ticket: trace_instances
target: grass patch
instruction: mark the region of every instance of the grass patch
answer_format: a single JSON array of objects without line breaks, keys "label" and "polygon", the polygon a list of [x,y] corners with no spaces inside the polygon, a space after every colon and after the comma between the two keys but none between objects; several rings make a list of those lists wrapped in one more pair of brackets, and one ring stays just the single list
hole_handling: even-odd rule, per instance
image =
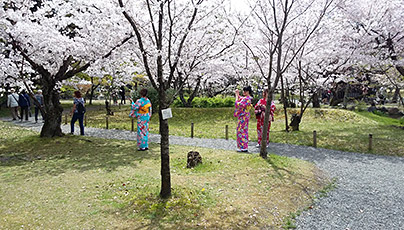
[{"label": "grass patch", "polygon": [[60,138],[39,138],[37,133],[0,122],[0,227],[7,229],[27,228],[34,229],[136,229],[140,228],[155,229],[236,229],[240,228],[257,229],[264,227],[280,228],[288,214],[304,207],[311,203],[315,192],[320,190],[327,182],[326,178],[310,163],[295,159],[271,155],[267,161],[256,155],[238,154],[234,152],[201,148],[193,149],[199,151],[203,158],[203,164],[193,169],[186,169],[186,154],[191,147],[170,146],[173,195],[170,199],[163,200],[158,197],[160,185],[160,164],[159,145],[153,144],[148,152],[136,152],[136,142],[111,140],[77,136],[68,136]]},{"label": "grass patch", "polygon": [[[369,153],[387,155],[404,156],[404,145],[402,141],[404,137],[404,130],[396,127],[402,126],[399,120],[386,117],[382,117],[366,112],[354,112],[346,110],[332,109],[310,109],[310,107],[304,115],[299,131],[285,133],[285,124],[283,111],[278,109],[275,114],[275,120],[272,125],[270,136],[270,142],[294,144],[309,146],[313,145],[312,134],[315,129],[317,132],[317,147],[324,148],[346,151]],[[229,129],[229,138],[236,139],[236,132],[237,120],[233,116],[233,108],[173,108],[173,118],[169,119],[170,131],[170,135],[189,137],[191,132],[191,123],[194,123],[194,136],[201,138],[225,138],[225,126],[228,125]],[[129,112],[129,106],[120,108],[114,106],[115,116],[109,117],[109,128],[131,130],[131,122],[128,116]],[[88,111],[88,125],[94,127],[105,128],[105,113],[103,109]],[[254,116],[250,119],[249,128],[249,137],[251,141],[257,141],[256,124],[256,120]],[[150,123],[150,131],[153,133],[158,133],[159,127],[158,114],[154,114]],[[373,150],[368,152],[369,134],[373,134]],[[295,109],[288,109],[289,120],[291,114],[298,111]]]}]

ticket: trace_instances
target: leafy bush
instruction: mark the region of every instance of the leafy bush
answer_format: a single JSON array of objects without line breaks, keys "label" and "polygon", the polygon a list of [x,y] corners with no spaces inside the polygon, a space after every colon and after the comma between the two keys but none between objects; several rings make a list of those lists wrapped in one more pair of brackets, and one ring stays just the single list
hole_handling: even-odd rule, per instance
[{"label": "leafy bush", "polygon": [[399,121],[401,125],[404,125],[404,116],[400,118]]},{"label": "leafy bush", "polygon": [[367,111],[367,105],[364,101],[360,101],[359,103],[358,101],[356,107],[359,112]]},{"label": "leafy bush", "polygon": [[[217,96],[212,98],[206,97],[195,97],[192,101],[191,105],[195,108],[215,108],[228,107],[232,107],[234,106],[235,98],[233,97],[229,97]],[[183,105],[180,99],[176,98],[171,106],[176,107],[183,107]],[[186,101],[189,97],[185,97]]]},{"label": "leafy bush", "polygon": [[[179,97],[178,97],[173,101],[172,106],[173,107],[182,107],[183,105]],[[185,99],[188,99],[186,96]]]},{"label": "leafy bush", "polygon": [[224,102],[224,107],[233,107],[235,102],[235,98],[231,97],[226,97],[225,99],[224,97],[223,104]]},{"label": "leafy bush", "polygon": [[387,117],[389,116],[385,113],[381,111],[377,110],[376,109],[373,113],[379,116]]}]

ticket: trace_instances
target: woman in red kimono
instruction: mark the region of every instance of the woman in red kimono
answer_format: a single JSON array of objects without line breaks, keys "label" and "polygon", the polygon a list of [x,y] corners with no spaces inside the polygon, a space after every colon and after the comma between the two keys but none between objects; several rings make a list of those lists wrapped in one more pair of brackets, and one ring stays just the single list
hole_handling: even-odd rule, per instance
[{"label": "woman in red kimono", "polygon": [[[255,112],[257,120],[257,127],[258,141],[258,145],[255,147],[260,147],[262,139],[264,122],[266,106],[267,105],[267,101],[266,101],[268,93],[268,89],[265,89],[263,94],[263,98],[259,100],[257,104],[255,106]],[[267,143],[268,146],[270,128],[271,126],[271,122],[274,121],[274,112],[276,108],[274,103],[273,101],[271,102],[270,113],[268,128]]]}]

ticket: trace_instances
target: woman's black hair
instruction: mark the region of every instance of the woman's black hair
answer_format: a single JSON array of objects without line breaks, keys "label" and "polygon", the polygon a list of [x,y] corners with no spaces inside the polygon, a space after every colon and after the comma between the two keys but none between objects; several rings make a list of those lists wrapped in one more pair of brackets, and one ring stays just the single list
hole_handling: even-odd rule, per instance
[{"label": "woman's black hair", "polygon": [[76,98],[81,98],[82,96],[81,92],[77,90],[78,91],[74,91],[74,94]]},{"label": "woman's black hair", "polygon": [[148,92],[149,91],[145,88],[141,89],[139,94],[143,97],[146,97]]},{"label": "woman's black hair", "polygon": [[253,96],[253,92],[251,86],[247,86],[243,88],[243,91],[248,91],[251,97]]}]

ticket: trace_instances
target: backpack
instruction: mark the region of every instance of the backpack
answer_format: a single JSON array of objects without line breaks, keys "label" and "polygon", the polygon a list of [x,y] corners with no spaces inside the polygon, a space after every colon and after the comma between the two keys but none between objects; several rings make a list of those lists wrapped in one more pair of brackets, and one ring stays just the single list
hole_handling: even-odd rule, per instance
[{"label": "backpack", "polygon": [[79,114],[83,114],[87,111],[86,110],[83,103],[79,102],[76,106],[76,108]]}]

